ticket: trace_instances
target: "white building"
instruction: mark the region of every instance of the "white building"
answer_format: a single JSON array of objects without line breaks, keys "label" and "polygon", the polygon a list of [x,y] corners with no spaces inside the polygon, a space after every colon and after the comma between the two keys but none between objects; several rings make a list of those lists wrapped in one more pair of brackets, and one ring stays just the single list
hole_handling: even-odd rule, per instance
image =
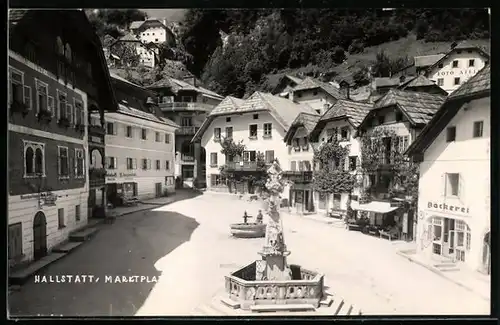
[{"label": "white building", "polygon": [[[337,136],[340,145],[344,147],[349,145],[349,151],[348,156],[344,162],[344,170],[350,171],[354,176],[360,167],[360,159],[361,155],[359,139],[355,137],[357,129],[370,110],[373,108],[373,104],[357,102],[345,99],[341,99],[336,102],[320,119],[310,134],[310,138],[311,142],[319,146],[331,140],[333,136]],[[325,212],[342,213],[347,210],[347,202],[349,193],[335,193],[331,195],[322,194],[314,191],[314,201],[317,202],[316,208],[319,213]],[[352,194],[352,200],[356,202],[359,195],[359,187],[354,187]]]},{"label": "white building", "polygon": [[329,107],[337,102],[337,100],[346,98],[349,96],[343,91],[347,92],[350,88],[346,88],[341,90],[330,84],[322,82],[312,78],[308,77],[293,88],[291,98],[295,102],[303,104],[307,104],[313,108],[318,114],[322,115],[327,111]]},{"label": "white building", "polygon": [[[287,164],[288,158],[288,150],[283,140],[288,128],[299,113],[304,112],[315,114],[314,110],[308,105],[298,104],[284,98],[274,96],[268,93],[256,92],[244,101],[231,97],[227,97],[211,112],[194,137],[193,141],[201,140],[201,145],[205,148],[207,165],[207,189],[212,190],[220,190],[227,191],[226,181],[220,178],[219,167],[223,165],[234,170],[253,172],[257,170],[257,157],[259,153],[264,155],[267,164],[277,159],[280,164]],[[230,137],[237,143],[241,141],[246,147],[241,161],[226,161],[226,157],[221,152],[221,139]],[[246,186],[241,190],[246,191]]]},{"label": "white building", "polygon": [[490,269],[490,98],[490,67],[487,66],[450,95],[442,107],[408,150],[414,161],[420,162],[417,243],[417,253],[431,260],[461,263],[474,270],[489,273]]},{"label": "white building", "polygon": [[171,44],[171,42],[175,42],[175,36],[172,32],[167,26],[166,20],[162,20],[154,18],[151,18],[144,21],[136,21],[132,22],[130,26],[130,30],[144,43],[148,43],[152,42],[158,44],[164,43]]},{"label": "white building", "polygon": [[469,44],[466,42],[462,42],[455,47],[427,69],[425,75],[439,86],[449,93],[455,90],[489,63],[489,54],[476,46]]},{"label": "white building", "polygon": [[144,89],[112,74],[116,94],[119,100],[119,110],[115,112],[106,114],[106,183],[108,202],[119,204],[121,197],[135,197],[139,199],[145,199],[163,196],[168,192],[175,191],[174,165],[175,155],[175,130],[179,127],[173,122],[160,116],[150,107],[143,104],[147,99],[148,92]]}]

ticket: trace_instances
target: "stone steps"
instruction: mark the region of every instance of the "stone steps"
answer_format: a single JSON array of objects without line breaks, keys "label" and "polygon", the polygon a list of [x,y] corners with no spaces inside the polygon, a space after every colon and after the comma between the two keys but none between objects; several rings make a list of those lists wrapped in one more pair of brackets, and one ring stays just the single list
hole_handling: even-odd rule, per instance
[{"label": "stone steps", "polygon": [[99,228],[95,227],[90,227],[73,233],[69,235],[69,240],[73,242],[83,242],[89,239],[99,231]]},{"label": "stone steps", "polygon": [[26,267],[11,274],[9,274],[9,285],[21,285],[25,283],[33,274],[40,271],[46,267],[50,264],[58,260],[66,255],[66,253],[52,253],[32,263]]},{"label": "stone steps", "polygon": [[74,249],[80,246],[84,242],[68,242],[54,248],[52,251],[52,252],[57,253],[68,253]]}]

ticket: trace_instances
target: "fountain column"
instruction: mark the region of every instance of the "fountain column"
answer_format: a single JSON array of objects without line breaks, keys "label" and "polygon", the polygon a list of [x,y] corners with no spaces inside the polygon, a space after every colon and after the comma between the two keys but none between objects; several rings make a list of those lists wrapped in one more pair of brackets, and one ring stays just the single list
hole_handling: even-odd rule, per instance
[{"label": "fountain column", "polygon": [[269,195],[268,199],[265,202],[265,208],[268,218],[268,222],[266,228],[265,243],[262,249],[259,253],[262,257],[262,260],[257,261],[256,270],[256,280],[291,280],[291,271],[287,263],[287,256],[291,254],[287,249],[284,238],[283,231],[283,226],[279,211],[281,195],[283,192],[286,184],[282,179],[282,171],[278,163],[274,162],[272,166],[268,169],[268,178],[266,185]]}]

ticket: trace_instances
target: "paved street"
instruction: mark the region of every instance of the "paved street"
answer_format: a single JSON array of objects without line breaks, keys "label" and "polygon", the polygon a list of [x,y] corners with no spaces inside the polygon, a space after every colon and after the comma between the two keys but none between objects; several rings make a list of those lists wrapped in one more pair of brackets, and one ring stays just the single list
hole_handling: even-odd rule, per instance
[{"label": "paved street", "polygon": [[[246,202],[227,195],[206,194],[195,198],[174,203],[150,212],[134,214],[117,219],[115,224],[104,227],[94,239],[46,270],[45,274],[93,274],[97,276],[130,274],[143,275],[161,275],[157,283],[111,284],[27,284],[10,298],[11,313],[27,315],[41,314],[86,315],[187,315],[197,306],[205,302],[224,287],[224,275],[261,257],[257,253],[264,239],[234,239],[229,236],[229,223],[241,222],[244,210],[255,217],[259,208],[258,203]],[[291,253],[289,262],[325,273],[325,283],[328,291],[342,296],[362,309],[364,315],[455,314],[489,314],[489,301],[397,255],[392,244],[388,241],[333,227],[320,222],[296,216],[287,216],[284,221],[286,243]]]}]

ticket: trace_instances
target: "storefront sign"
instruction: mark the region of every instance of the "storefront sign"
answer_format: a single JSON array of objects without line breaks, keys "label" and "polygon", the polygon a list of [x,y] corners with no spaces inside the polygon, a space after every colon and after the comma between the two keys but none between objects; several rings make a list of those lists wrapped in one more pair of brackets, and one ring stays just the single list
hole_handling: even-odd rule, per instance
[{"label": "storefront sign", "polygon": [[50,206],[54,206],[56,201],[57,201],[57,195],[56,195],[52,193],[48,193],[44,196],[42,196],[42,201],[43,201],[45,205]]},{"label": "storefront sign", "polygon": [[437,74],[437,76],[472,76],[476,74],[478,70],[474,69],[464,69],[466,70],[452,71],[454,70],[448,71],[439,71]]},{"label": "storefront sign", "polygon": [[117,173],[106,173],[106,177],[117,177]]},{"label": "storefront sign", "polygon": [[122,177],[134,177],[137,175],[134,173],[120,173],[119,176]]},{"label": "storefront sign", "polygon": [[469,214],[469,208],[459,206],[449,205],[442,203],[438,203],[429,201],[428,204],[428,208],[431,209],[441,210],[445,211],[458,212]]}]

